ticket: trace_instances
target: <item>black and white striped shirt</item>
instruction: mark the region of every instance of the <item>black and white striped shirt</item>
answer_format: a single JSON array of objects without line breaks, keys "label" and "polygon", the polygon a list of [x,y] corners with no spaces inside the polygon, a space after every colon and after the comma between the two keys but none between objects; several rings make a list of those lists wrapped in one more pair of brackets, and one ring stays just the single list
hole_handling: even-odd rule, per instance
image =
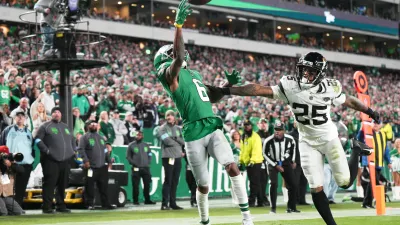
[{"label": "black and white striped shirt", "polygon": [[295,162],[296,152],[296,144],[294,139],[291,135],[285,134],[284,133],[284,137],[282,141],[275,141],[274,136],[275,135],[272,135],[265,139],[264,143],[263,144],[263,153],[264,157],[268,164],[272,166],[276,166],[280,160],[281,162],[286,161]]}]

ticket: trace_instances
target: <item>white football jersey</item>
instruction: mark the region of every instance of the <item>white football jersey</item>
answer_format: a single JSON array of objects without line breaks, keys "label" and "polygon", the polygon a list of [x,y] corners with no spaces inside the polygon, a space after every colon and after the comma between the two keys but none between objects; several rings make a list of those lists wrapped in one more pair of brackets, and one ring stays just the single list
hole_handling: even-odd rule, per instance
[{"label": "white football jersey", "polygon": [[295,77],[291,76],[285,76],[280,79],[280,84],[272,87],[274,94],[274,98],[282,100],[289,104],[297,122],[299,134],[299,140],[304,141],[311,145],[320,145],[330,141],[338,137],[338,132],[336,127],[332,121],[330,115],[330,111],[331,105],[337,106],[343,104],[347,98],[342,91],[342,86],[338,80],[324,78],[319,85],[306,89],[301,89]]}]

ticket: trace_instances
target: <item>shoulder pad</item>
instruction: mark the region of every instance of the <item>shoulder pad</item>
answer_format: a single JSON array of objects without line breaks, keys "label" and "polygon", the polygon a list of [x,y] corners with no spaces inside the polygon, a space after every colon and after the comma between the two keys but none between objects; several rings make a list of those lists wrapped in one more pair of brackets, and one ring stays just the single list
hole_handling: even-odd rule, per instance
[{"label": "shoulder pad", "polygon": [[295,77],[294,76],[286,75],[288,76],[283,76],[280,80],[280,84],[278,85],[283,87],[282,88],[286,91],[284,92],[289,92],[291,91],[299,88],[298,83]]},{"label": "shoulder pad", "polygon": [[332,94],[333,96],[337,96],[341,94],[342,92],[342,86],[340,82],[338,80],[334,79],[325,79],[322,81],[325,85],[326,89],[326,93],[328,94]]}]

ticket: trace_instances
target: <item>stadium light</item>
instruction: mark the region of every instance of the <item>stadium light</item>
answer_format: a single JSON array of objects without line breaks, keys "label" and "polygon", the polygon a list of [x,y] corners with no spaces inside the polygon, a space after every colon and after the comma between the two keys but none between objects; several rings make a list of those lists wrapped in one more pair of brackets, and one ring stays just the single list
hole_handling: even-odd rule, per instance
[{"label": "stadium light", "polygon": [[236,19],[236,17],[235,16],[227,15],[226,18],[231,19]]},{"label": "stadium light", "polygon": [[212,24],[209,22],[207,22],[207,25],[210,26]]},{"label": "stadium light", "polygon": [[248,21],[246,18],[240,17],[237,19],[240,21]]},{"label": "stadium light", "polygon": [[175,13],[177,11],[173,10],[172,9],[172,13]]},{"label": "stadium light", "polygon": [[141,8],[144,8],[146,6],[142,5],[141,4]]},{"label": "stadium light", "polygon": [[250,19],[249,22],[258,23],[259,23],[259,21],[255,19]]},{"label": "stadium light", "polygon": [[277,29],[281,29],[281,26],[277,26]]},{"label": "stadium light", "polygon": [[291,31],[291,28],[289,27],[286,29],[289,31]]},{"label": "stadium light", "polygon": [[349,37],[350,40],[353,40],[353,37]]},{"label": "stadium light", "polygon": [[328,37],[331,35],[328,33],[325,35]]},{"label": "stadium light", "polygon": [[138,4],[133,4],[135,3],[131,4],[132,7],[136,7],[137,5]]},{"label": "stadium light", "polygon": [[120,1],[118,1],[118,5],[121,5],[123,3]]},{"label": "stadium light", "polygon": [[229,22],[232,22],[232,19],[229,19]]}]

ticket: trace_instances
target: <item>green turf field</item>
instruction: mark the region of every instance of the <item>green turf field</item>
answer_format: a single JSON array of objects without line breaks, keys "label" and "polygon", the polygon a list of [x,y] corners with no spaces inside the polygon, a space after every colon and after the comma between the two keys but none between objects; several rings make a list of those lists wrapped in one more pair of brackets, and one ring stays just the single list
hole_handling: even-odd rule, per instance
[{"label": "green turf field", "polygon": [[[396,225],[400,224],[400,216],[387,216],[383,217],[363,217],[339,218],[335,219],[336,223],[342,225],[392,225]],[[255,225],[320,225],[324,224],[322,220],[323,219],[309,219],[311,220],[291,221],[287,220],[287,221],[265,222],[256,222]],[[238,225],[236,224],[222,224],[225,225]]]},{"label": "green turf field", "polygon": [[[198,211],[194,208],[178,211],[171,211],[151,210],[137,211],[133,210],[125,211],[84,211],[80,210],[74,213],[68,214],[44,215],[40,214],[36,215],[26,215],[15,217],[0,217],[0,224],[14,225],[39,224],[48,224],[72,222],[80,222],[113,221],[111,224],[118,224],[114,221],[149,219],[178,218],[198,218]],[[359,225],[377,224],[384,222],[385,225],[396,224],[400,224],[400,216],[386,216],[384,217],[364,217],[338,218],[339,224]],[[210,208],[210,216],[236,216],[240,215],[238,209],[233,207],[227,208]],[[322,220],[320,219],[309,220],[277,222],[257,222],[256,225],[271,224],[280,224],[291,225],[298,224],[300,225],[307,224],[311,225],[316,224],[321,224]],[[360,203],[344,203],[344,204],[331,205],[332,210],[352,210],[361,209]],[[251,208],[251,213],[255,215],[258,214],[263,214],[265,215],[269,213],[269,208]],[[300,206],[297,208],[303,212],[315,212],[316,210],[311,206]],[[394,203],[387,203],[387,208],[400,208],[400,202]],[[277,208],[277,215],[281,214],[286,215],[285,211],[286,207],[282,206]]]}]

